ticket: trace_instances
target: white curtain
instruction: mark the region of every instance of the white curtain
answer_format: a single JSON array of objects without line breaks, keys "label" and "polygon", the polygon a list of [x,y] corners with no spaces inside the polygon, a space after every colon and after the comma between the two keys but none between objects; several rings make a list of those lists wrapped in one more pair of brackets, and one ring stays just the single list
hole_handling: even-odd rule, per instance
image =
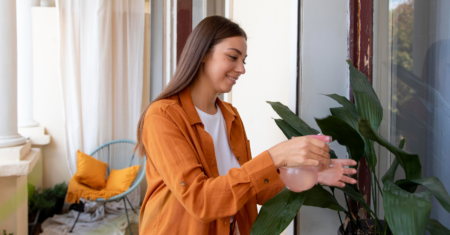
[{"label": "white curtain", "polygon": [[59,12],[59,50],[60,75],[64,108],[66,143],[69,169],[72,176],[76,171],[76,153],[78,149],[88,154],[102,144],[115,139],[136,139],[136,130],[141,110],[143,73],[145,4],[145,0],[58,0],[57,5]]}]

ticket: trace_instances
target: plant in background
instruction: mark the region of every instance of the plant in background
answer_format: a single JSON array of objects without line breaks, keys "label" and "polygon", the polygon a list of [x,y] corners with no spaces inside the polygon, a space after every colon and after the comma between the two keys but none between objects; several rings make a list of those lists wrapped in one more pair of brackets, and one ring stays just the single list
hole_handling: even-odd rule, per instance
[{"label": "plant in background", "polygon": [[63,182],[55,185],[53,188],[44,188],[46,189],[34,188],[36,187],[28,183],[28,200],[29,214],[34,213],[38,211],[42,211],[43,215],[49,217],[56,213],[60,212],[61,209],[64,202],[65,196],[67,192],[68,187],[67,183]]},{"label": "plant in background", "polygon": [[42,190],[30,184],[28,184],[28,198],[29,214],[36,212],[40,210],[44,210],[53,208],[55,205],[56,201],[55,199],[50,196],[52,196],[51,189],[49,188]]},{"label": "plant in background", "polygon": [[[434,195],[444,209],[450,213],[450,197],[444,186],[437,177],[421,177],[422,173],[421,166],[418,155],[402,150],[406,139],[401,140],[399,147],[394,146],[377,133],[382,120],[383,110],[376,94],[366,76],[355,68],[348,60],[350,71],[350,82],[356,103],[350,102],[347,98],[334,94],[328,96],[343,106],[330,109],[332,115],[322,119],[315,119],[323,134],[330,136],[340,144],[345,146],[349,157],[358,162],[365,155],[371,174],[371,187],[374,209],[369,206],[356,186],[348,184],[343,188],[330,187],[331,192],[327,190],[321,185],[317,185],[309,190],[299,193],[292,192],[286,188],[264,204],[252,228],[251,234],[279,234],[283,232],[298,212],[302,205],[324,208],[344,212],[353,225],[359,228],[360,224],[357,218],[349,212],[347,197],[361,204],[374,222],[373,234],[388,234],[388,228],[396,235],[423,235],[427,229],[431,234],[450,234],[450,230],[434,219],[430,219],[431,207],[431,195]],[[314,135],[320,132],[310,127],[287,107],[278,102],[268,102],[281,118],[274,120],[288,139],[298,136]],[[381,179],[375,173],[377,158],[374,149],[375,142],[384,147],[394,155],[395,159],[390,168]],[[336,188],[345,194],[347,205],[342,207],[337,201],[334,195]],[[383,202],[386,224],[382,223],[377,210],[381,199]],[[399,166],[403,168],[406,175],[405,179],[394,180],[394,175]],[[424,186],[427,190],[423,192],[416,192],[419,185]],[[336,159],[336,154],[331,150],[329,155]],[[382,198],[377,197],[379,192]]]},{"label": "plant in background", "polygon": [[3,230],[3,235],[13,235],[13,233],[11,233],[7,234],[6,230]]}]

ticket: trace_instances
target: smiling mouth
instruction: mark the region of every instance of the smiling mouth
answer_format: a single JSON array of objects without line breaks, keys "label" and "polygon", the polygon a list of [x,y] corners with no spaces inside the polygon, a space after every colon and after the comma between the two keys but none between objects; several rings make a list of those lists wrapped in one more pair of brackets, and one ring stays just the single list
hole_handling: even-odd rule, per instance
[{"label": "smiling mouth", "polygon": [[228,78],[234,81],[237,81],[237,79],[235,79],[227,75]]}]

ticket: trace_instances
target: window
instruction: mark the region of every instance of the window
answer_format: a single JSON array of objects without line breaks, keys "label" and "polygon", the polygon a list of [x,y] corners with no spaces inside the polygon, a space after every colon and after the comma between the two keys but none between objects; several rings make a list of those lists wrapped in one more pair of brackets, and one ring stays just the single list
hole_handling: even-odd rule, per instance
[{"label": "window", "polygon": [[[397,145],[402,138],[406,139],[405,150],[416,153],[420,156],[423,176],[438,176],[448,191],[450,191],[450,13],[450,1],[446,0],[390,0],[388,5],[379,4],[378,25],[378,73],[378,93],[387,95],[382,100],[388,121],[384,135],[389,138],[392,143]],[[450,216],[440,205],[434,197],[431,218],[439,220],[445,227],[450,227]]]}]

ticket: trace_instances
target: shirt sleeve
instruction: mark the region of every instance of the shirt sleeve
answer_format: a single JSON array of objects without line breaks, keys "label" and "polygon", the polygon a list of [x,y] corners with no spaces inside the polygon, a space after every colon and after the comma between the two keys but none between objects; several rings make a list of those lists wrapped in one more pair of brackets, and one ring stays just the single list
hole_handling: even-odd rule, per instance
[{"label": "shirt sleeve", "polygon": [[198,155],[190,141],[172,119],[164,114],[149,113],[145,119],[143,135],[143,140],[148,157],[155,166],[163,181],[178,200],[189,213],[200,221],[207,223],[215,220],[236,214],[250,198],[275,184],[279,181],[279,176],[267,150],[257,157],[242,165],[241,168],[233,168],[225,175],[214,178],[208,178],[203,171]]}]

